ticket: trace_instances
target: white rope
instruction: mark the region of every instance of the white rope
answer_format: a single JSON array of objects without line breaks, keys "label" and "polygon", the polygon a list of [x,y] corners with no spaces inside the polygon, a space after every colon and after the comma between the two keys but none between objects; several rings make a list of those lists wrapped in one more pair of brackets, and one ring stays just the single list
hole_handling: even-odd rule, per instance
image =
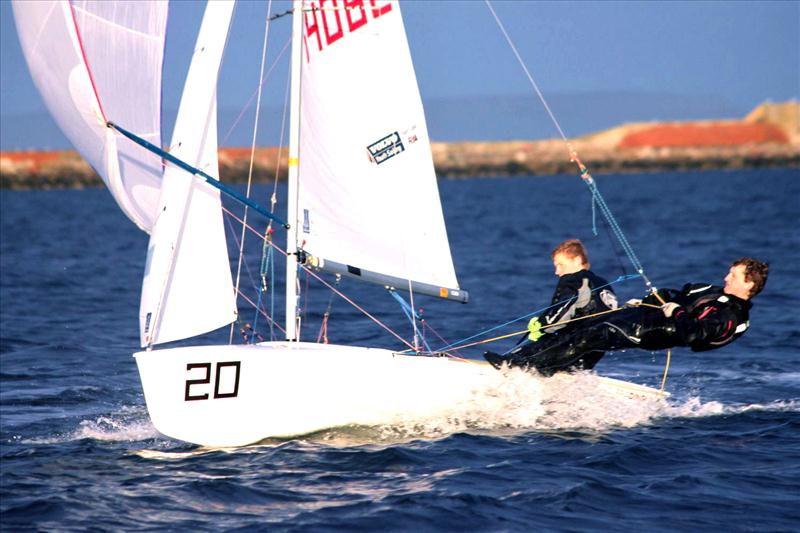
[{"label": "white rope", "polygon": [[581,177],[591,190],[593,197],[593,209],[595,200],[600,207],[603,215],[623,248],[626,254],[636,270],[642,277],[650,291],[655,292],[656,290],[652,283],[645,273],[642,265],[601,194],[588,170],[579,158],[577,152],[572,146],[551,109],[538,85],[531,74],[514,43],[491,4],[490,0],[484,0],[516,58],[555,126],[568,149],[571,160],[577,164],[581,172]]},{"label": "white rope", "polygon": [[[353,300],[338,290],[310,268],[299,264],[299,268],[305,271],[333,292],[384,329],[413,351],[413,345],[404,339],[385,324],[361,307]],[[235,214],[223,206],[223,211],[236,220],[261,239],[266,239],[267,237],[251,226],[247,224]],[[270,239],[267,244],[284,256],[288,253]]]},{"label": "white rope", "polygon": [[532,76],[517,49],[515,45],[498,16],[494,10],[490,0],[485,0],[486,4],[493,16],[516,58],[526,75],[528,79],[541,101],[563,140],[568,143],[568,140],[559,123],[549,106],[545,98],[538,85]]},{"label": "white rope", "polygon": [[[250,96],[248,100],[242,108],[239,114],[229,127],[224,137],[219,142],[220,145],[225,144],[228,140],[249,108],[253,101],[258,95],[259,89],[257,87]],[[292,40],[289,37],[286,41],[283,47],[274,60],[269,69],[263,77],[261,82],[266,82],[270,77],[273,71],[277,66],[285,53],[288,50]]]}]

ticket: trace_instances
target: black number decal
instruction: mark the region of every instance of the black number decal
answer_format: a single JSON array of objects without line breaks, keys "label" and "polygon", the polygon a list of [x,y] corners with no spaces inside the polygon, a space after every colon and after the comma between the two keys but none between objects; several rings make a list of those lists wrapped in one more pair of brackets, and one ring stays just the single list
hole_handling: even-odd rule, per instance
[{"label": "black number decal", "polygon": [[[240,372],[240,361],[232,361],[230,362],[225,362],[217,363],[216,370],[215,383],[214,398],[224,398],[237,397],[238,393]],[[235,373],[233,390],[230,392],[220,392],[220,383],[221,369],[224,367],[235,367]]]},{"label": "black number decal", "polygon": [[209,398],[209,394],[208,393],[196,395],[192,395],[190,389],[192,385],[201,385],[210,383],[211,369],[211,363],[194,363],[192,364],[187,364],[187,371],[197,368],[205,368],[205,378],[201,379],[196,379],[186,380],[185,395],[185,401],[205,400]]},{"label": "black number decal", "polygon": [[[214,377],[214,399],[223,398],[233,398],[238,396],[241,365],[241,361],[217,362]],[[192,395],[191,386],[208,385],[211,383],[211,371],[212,363],[191,363],[187,365],[187,371],[199,368],[205,368],[205,377],[197,379],[187,379],[185,383],[185,401],[207,400],[211,396],[208,392],[201,394],[196,393]],[[234,368],[233,385],[231,390],[224,391],[220,391],[221,378],[223,373],[223,368]],[[225,373],[227,376],[230,372]]]}]

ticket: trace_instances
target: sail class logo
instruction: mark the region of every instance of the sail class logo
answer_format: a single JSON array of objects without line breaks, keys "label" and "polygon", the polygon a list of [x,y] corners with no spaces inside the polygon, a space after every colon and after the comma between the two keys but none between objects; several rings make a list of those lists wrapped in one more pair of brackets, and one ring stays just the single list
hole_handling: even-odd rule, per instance
[{"label": "sail class logo", "polygon": [[367,147],[370,155],[371,160],[378,164],[382,163],[405,150],[398,132],[393,132]]}]

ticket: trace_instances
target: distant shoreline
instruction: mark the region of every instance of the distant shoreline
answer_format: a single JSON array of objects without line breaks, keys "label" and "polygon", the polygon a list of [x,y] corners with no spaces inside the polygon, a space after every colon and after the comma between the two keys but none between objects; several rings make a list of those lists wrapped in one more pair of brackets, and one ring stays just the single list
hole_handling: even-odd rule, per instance
[{"label": "distant shoreline", "polygon": [[[672,148],[644,148],[621,150],[599,148],[577,141],[572,143],[592,174],[644,173],[670,171],[685,171],[779,167],[800,168],[800,147],[788,145],[760,145],[706,148],[696,147]],[[515,176],[574,175],[578,171],[562,141],[513,141],[488,143],[433,143],[432,150],[437,177],[445,178],[467,178],[479,176]],[[53,152],[5,152],[0,155],[0,188],[10,190],[95,187],[104,185],[102,180],[75,151]],[[220,150],[220,177],[226,183],[247,183],[250,148],[226,148]],[[277,172],[282,181],[286,176],[285,160],[277,170],[278,148],[258,148],[254,154],[253,183],[272,183]]]},{"label": "distant shoreline", "polygon": [[[777,167],[800,168],[800,102],[763,103],[742,120],[628,124],[570,141],[570,145],[592,174],[636,173]],[[571,161],[568,146],[561,140],[517,141],[432,143],[431,149],[437,176],[445,178],[466,178],[480,176],[554,175],[575,174],[578,167]],[[20,151],[0,153],[0,188],[13,190],[102,186],[103,182],[76,151]],[[253,183],[271,183],[276,177],[285,180],[287,149],[271,148],[256,148],[253,160]],[[251,150],[247,148],[221,148],[219,152],[219,167],[221,180],[228,183],[246,183],[249,175]]]}]

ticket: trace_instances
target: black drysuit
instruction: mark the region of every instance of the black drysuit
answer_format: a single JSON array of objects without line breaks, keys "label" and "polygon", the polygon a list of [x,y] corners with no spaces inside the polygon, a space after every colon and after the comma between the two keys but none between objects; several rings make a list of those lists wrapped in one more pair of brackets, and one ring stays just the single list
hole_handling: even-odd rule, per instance
[{"label": "black drysuit", "polygon": [[[715,349],[730,343],[744,333],[749,325],[750,302],[724,293],[721,287],[704,284],[686,284],[681,291],[667,289],[659,292],[664,301],[679,304],[670,317],[666,317],[660,308],[641,306],[626,307],[616,312],[574,323],[553,334],[545,335],[537,342],[529,342],[514,348],[506,357],[487,352],[484,357],[497,368],[505,362],[510,366],[535,369],[546,376],[564,370],[592,368],[607,350],[637,348],[647,350],[657,350],[678,346],[688,346],[694,351],[705,351]],[[661,302],[653,294],[643,301],[648,304],[657,305]]]},{"label": "black drysuit", "polygon": [[554,324],[611,309],[617,309],[617,302],[616,297],[609,283],[589,270],[584,269],[577,272],[561,276],[555,290],[549,310],[541,317],[540,321],[546,333],[551,333],[565,327],[565,325],[546,327]]}]

